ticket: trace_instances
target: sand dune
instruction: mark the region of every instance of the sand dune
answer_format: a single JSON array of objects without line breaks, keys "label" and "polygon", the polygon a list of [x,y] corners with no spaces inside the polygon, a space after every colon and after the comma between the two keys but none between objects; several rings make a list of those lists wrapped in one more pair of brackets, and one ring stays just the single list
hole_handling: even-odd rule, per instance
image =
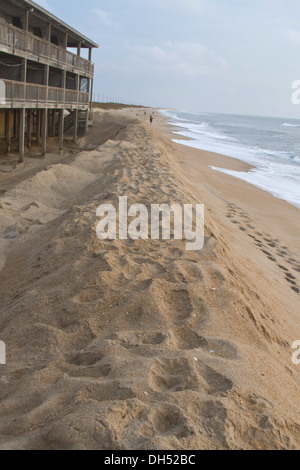
[{"label": "sand dune", "polygon": [[[0,368],[0,449],[294,449],[300,446],[299,369],[291,363],[291,342],[300,338],[300,327],[296,320],[300,261],[292,247],[290,265],[285,272],[271,260],[274,250],[288,251],[254,227],[252,219],[234,202],[220,201],[202,185],[200,193],[192,182],[178,149],[156,129],[124,112],[107,113],[98,111],[94,127],[71,162],[53,164],[10,189],[0,199],[0,238],[2,270],[0,274],[0,339],[6,342],[8,354],[6,366]],[[117,205],[120,195],[127,195],[130,204],[207,203],[205,247],[200,251],[187,252],[184,241],[100,241],[96,235],[96,208],[103,202]],[[275,267],[283,276],[270,283]],[[221,218],[221,202],[227,209]],[[267,255],[261,251],[268,243]]]}]

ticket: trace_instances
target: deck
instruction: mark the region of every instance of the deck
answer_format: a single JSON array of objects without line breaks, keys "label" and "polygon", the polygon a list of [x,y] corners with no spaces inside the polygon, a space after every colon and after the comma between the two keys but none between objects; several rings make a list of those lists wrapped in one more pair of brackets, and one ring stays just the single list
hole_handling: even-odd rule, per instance
[{"label": "deck", "polygon": [[7,80],[0,80],[0,108],[26,108],[30,109],[41,108],[52,108],[56,109],[60,108],[79,109],[87,109],[89,102],[89,93],[66,89],[13,81]]},{"label": "deck", "polygon": [[94,66],[90,61],[54,44],[25,31],[11,25],[3,22],[0,19],[0,50],[9,54],[17,55],[21,57],[25,58],[75,73],[91,78],[93,78],[94,70]]}]

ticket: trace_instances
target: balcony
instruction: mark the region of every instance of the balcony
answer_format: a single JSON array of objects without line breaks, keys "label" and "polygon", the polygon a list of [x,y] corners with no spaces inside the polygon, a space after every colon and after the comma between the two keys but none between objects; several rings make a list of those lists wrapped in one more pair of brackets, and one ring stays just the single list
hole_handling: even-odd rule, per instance
[{"label": "balcony", "polygon": [[74,109],[87,109],[89,102],[89,93],[65,89],[27,83],[11,81],[9,80],[0,80],[0,108],[27,108],[31,109],[40,108],[50,108],[57,109],[61,108]]},{"label": "balcony", "polygon": [[0,50],[7,53],[20,56],[35,61],[63,69],[91,78],[93,78],[94,70],[94,65],[89,61],[85,59],[34,35],[11,25],[4,23],[0,19]]}]

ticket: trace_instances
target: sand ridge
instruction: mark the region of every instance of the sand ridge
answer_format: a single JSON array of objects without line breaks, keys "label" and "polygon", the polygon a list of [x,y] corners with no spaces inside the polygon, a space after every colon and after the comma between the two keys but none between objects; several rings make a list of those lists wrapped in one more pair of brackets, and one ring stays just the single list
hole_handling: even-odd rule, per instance
[{"label": "sand ridge", "polygon": [[[104,202],[118,205],[118,196],[127,195],[130,204],[177,203],[201,203],[174,145],[155,129],[125,113],[96,112],[94,128],[73,162],[56,164],[14,187],[1,198],[1,239],[6,251],[0,276],[0,338],[7,343],[8,355],[7,367],[0,369],[0,448],[21,449],[294,449],[300,445],[299,372],[289,359],[290,340],[300,335],[300,328],[292,322],[292,310],[282,319],[280,298],[266,295],[245,278],[242,258],[235,258],[230,243],[235,239],[228,229],[237,213],[235,206],[228,206],[226,220],[219,220],[208,206],[205,247],[200,252],[186,252],[184,241],[136,241],[130,240],[100,241],[96,235],[96,208]],[[103,139],[103,125],[108,127],[107,139]],[[268,250],[282,250],[281,245],[276,244]],[[290,289],[294,303],[298,293]]]}]

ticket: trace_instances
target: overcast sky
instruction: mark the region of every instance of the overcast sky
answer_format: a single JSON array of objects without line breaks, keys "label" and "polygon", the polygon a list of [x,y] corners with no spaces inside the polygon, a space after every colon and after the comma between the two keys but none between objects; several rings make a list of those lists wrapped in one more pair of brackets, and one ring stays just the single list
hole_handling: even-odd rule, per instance
[{"label": "overcast sky", "polygon": [[161,107],[168,107],[192,111],[291,117],[300,118],[300,105],[292,105],[292,82],[300,79],[300,0],[108,0],[37,0],[38,3],[102,46],[94,52],[95,72],[95,96],[113,98],[124,102]]}]

